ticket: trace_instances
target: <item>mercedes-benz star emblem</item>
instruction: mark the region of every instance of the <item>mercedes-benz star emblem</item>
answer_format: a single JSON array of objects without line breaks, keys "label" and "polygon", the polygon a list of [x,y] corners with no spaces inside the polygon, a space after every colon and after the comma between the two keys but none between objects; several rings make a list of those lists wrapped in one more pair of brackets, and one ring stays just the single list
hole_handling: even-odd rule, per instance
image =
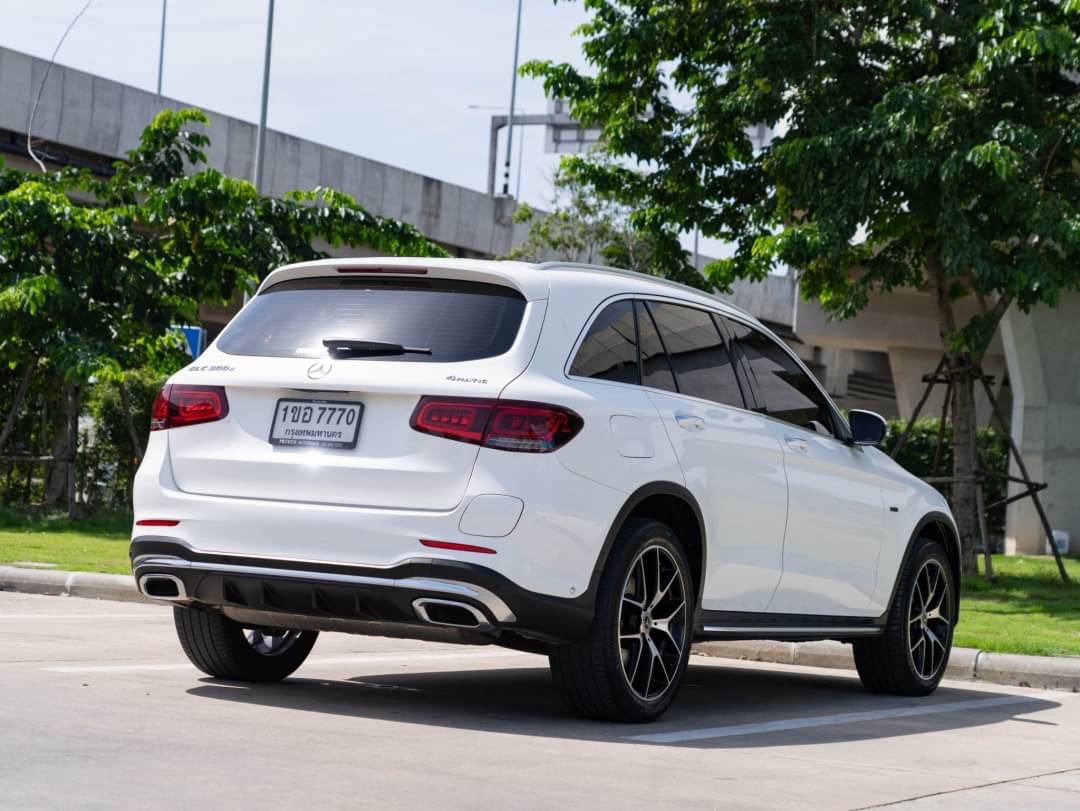
[{"label": "mercedes-benz star emblem", "polygon": [[332,363],[328,360],[319,360],[310,365],[307,370],[307,376],[311,379],[319,379],[324,377],[332,370]]}]

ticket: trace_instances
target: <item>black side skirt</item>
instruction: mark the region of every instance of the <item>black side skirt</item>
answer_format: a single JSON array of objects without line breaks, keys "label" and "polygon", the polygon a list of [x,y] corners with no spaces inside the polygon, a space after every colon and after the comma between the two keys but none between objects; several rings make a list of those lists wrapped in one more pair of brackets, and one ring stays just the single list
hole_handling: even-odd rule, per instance
[{"label": "black side skirt", "polygon": [[887,616],[883,614],[879,617],[858,617],[719,611],[699,609],[695,614],[694,635],[695,640],[753,640],[810,641],[832,639],[848,640],[858,638],[877,636],[883,634]]}]

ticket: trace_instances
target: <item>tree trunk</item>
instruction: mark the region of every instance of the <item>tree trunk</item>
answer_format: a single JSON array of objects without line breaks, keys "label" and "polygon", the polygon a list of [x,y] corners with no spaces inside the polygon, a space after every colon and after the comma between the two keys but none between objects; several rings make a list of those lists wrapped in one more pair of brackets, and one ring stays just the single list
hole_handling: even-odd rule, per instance
[{"label": "tree trunk", "polygon": [[38,362],[38,358],[35,354],[29,360],[23,377],[15,394],[14,400],[2,430],[0,430],[0,452],[4,448],[13,430],[26,396],[32,376]]},{"label": "tree trunk", "polygon": [[954,406],[953,411],[953,476],[956,480],[952,485],[952,508],[960,536],[962,572],[966,575],[977,575],[977,555],[978,521],[976,476],[978,472],[977,451],[976,414],[974,392],[974,379],[971,372],[969,360],[963,356],[957,356],[956,361],[964,370],[953,375]]},{"label": "tree trunk", "polygon": [[962,573],[966,575],[977,574],[976,548],[978,533],[976,502],[977,447],[976,442],[976,417],[973,376],[970,359],[964,354],[952,350],[953,343],[958,331],[943,264],[939,255],[933,252],[927,256],[927,269],[937,307],[940,335],[947,354],[953,398],[952,408],[953,440],[953,476],[951,506],[960,537]]},{"label": "tree trunk", "polygon": [[80,395],[80,386],[67,386],[67,426],[69,453],[67,465],[66,498],[67,513],[70,520],[78,518],[77,491],[78,426]]},{"label": "tree trunk", "polygon": [[130,400],[129,392],[125,380],[119,381],[119,396],[124,413],[127,426],[133,445],[136,458],[135,462],[136,466],[141,462],[144,452],[141,438],[134,422]]},{"label": "tree trunk", "polygon": [[49,452],[55,461],[48,465],[43,502],[45,507],[57,507],[63,503],[66,498],[67,480],[67,466],[65,461],[70,453],[66,400],[63,394],[64,388],[60,387],[60,397],[53,396],[53,401],[57,406],[49,415],[49,430],[48,435],[52,437]]}]

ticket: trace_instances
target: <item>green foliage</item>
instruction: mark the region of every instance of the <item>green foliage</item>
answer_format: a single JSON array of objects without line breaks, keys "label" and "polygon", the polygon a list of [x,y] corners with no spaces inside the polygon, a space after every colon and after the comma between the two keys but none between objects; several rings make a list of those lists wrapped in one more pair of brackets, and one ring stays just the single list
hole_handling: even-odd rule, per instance
[{"label": "green foliage", "polygon": [[[908,471],[921,478],[935,476],[951,476],[953,468],[952,424],[946,422],[938,467],[934,471],[934,458],[937,447],[940,424],[940,418],[923,418],[915,423],[896,461]],[[980,470],[990,474],[984,485],[984,498],[987,505],[1006,497],[1006,481],[1003,477],[1008,473],[1008,439],[995,429],[987,427],[977,431],[977,448]],[[991,536],[1004,537],[1005,507],[997,507],[987,515],[988,532]],[[907,424],[906,420],[890,420],[883,448],[891,452]],[[951,496],[951,487],[946,484],[934,484],[947,498]]]},{"label": "green foliage", "polygon": [[529,224],[529,232],[525,241],[511,251],[507,258],[529,261],[557,260],[608,265],[666,277],[704,289],[709,288],[708,281],[690,266],[680,248],[673,263],[657,253],[658,242],[649,233],[638,231],[632,221],[632,212],[625,206],[609,198],[598,195],[594,190],[566,171],[557,171],[553,181],[552,213],[539,214],[525,203],[515,211],[514,222]]},{"label": "green foliage", "polygon": [[[94,432],[93,441],[80,442],[84,449],[80,456],[80,490],[89,509],[126,510],[130,502],[131,488],[141,452],[135,445],[128,422],[129,416],[123,406],[118,382],[104,381],[91,386],[85,401],[87,415],[93,418]],[[166,376],[151,368],[128,373],[124,380],[131,406],[131,421],[144,444],[150,420],[150,410],[156,392],[161,388]]]},{"label": "green foliage", "polygon": [[[0,168],[0,392],[0,431],[26,368],[34,369],[34,386],[23,413],[34,407],[55,415],[61,411],[61,382],[79,388],[92,380],[111,385],[127,380],[138,389],[144,367],[164,376],[188,362],[181,337],[172,325],[196,322],[200,303],[224,304],[238,291],[254,285],[278,265],[327,256],[316,244],[366,246],[387,254],[446,255],[412,226],[371,214],[346,194],[328,188],[294,191],[279,199],[261,196],[251,184],[206,167],[207,117],[197,109],[159,112],[136,146],[105,180],[73,168],[48,174],[31,174]],[[98,449],[82,468],[81,479],[94,493],[100,476],[110,471],[118,477],[108,485],[107,504],[128,487],[130,472],[120,460],[131,441],[120,438]],[[9,444],[20,453],[50,454],[63,424],[33,421],[21,412]],[[0,466],[4,497],[39,494],[40,482],[22,462]],[[135,415],[141,433],[147,420]]]},{"label": "green foliage", "polygon": [[[850,317],[865,305],[871,292],[924,283],[930,263],[942,273],[931,280],[954,299],[971,295],[988,304],[972,324],[957,324],[950,348],[981,354],[1006,306],[1014,300],[1025,311],[1040,302],[1054,305],[1063,290],[1080,288],[1080,6],[1055,0],[872,0],[860,3],[807,3],[795,0],[696,0],[684,3],[657,3],[652,0],[584,0],[591,17],[580,29],[589,73],[544,61],[527,64],[522,72],[543,78],[548,95],[569,99],[573,116],[603,129],[605,160],[571,155],[562,164],[569,176],[629,209],[635,227],[652,232],[665,258],[678,234],[699,226],[703,235],[734,243],[734,255],[707,268],[711,281],[725,289],[737,278],[760,279],[779,266],[798,268],[802,295],[818,299],[833,316]],[[765,149],[756,149],[748,134],[763,123],[777,133]]]},{"label": "green foliage", "polygon": [[[294,192],[281,199],[260,196],[250,184],[205,167],[209,138],[198,129],[209,120],[198,110],[160,112],[112,176],[101,181],[84,170],[41,175],[2,172],[0,200],[0,363],[13,368],[34,356],[49,358],[58,374],[77,385],[94,378],[114,379],[149,362],[171,371],[185,362],[173,324],[195,321],[200,303],[224,303],[238,290],[255,283],[279,264],[325,256],[314,243],[366,245],[385,252],[430,255],[444,253],[409,225],[371,215],[346,194],[323,188]],[[93,205],[75,201],[80,195],[92,197]]]}]

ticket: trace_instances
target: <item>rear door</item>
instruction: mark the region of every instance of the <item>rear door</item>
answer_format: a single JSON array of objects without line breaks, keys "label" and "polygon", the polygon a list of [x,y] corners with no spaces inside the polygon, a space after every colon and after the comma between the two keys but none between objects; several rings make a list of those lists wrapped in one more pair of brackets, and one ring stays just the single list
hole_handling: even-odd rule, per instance
[{"label": "rear door", "polygon": [[[291,279],[263,289],[233,320],[211,348],[173,382],[225,385],[230,410],[225,420],[169,431],[169,451],[176,484],[187,493],[340,505],[429,510],[453,509],[465,491],[479,447],[410,430],[410,417],[421,395],[497,397],[502,388],[525,369],[539,333],[545,301],[530,301],[510,286],[457,279],[347,275]],[[355,348],[333,355],[322,342],[329,340]],[[379,342],[374,346],[341,342]],[[401,355],[393,345],[409,350]]]},{"label": "rear door", "polygon": [[695,495],[702,510],[707,532],[706,567],[701,605],[706,610],[765,611],[780,579],[787,499],[782,452],[766,418],[747,409],[739,379],[723,335],[713,315],[702,309],[656,300],[638,303],[643,379],[651,400],[660,414],[683,471],[686,487]]},{"label": "rear door", "polygon": [[873,593],[884,530],[884,501],[879,475],[869,453],[843,441],[841,421],[825,394],[785,346],[754,327],[727,319],[734,346],[746,362],[758,404],[769,417],[768,424],[782,449],[788,487],[788,517],[783,550],[783,577],[767,610],[778,613],[850,616],[865,615]]}]

